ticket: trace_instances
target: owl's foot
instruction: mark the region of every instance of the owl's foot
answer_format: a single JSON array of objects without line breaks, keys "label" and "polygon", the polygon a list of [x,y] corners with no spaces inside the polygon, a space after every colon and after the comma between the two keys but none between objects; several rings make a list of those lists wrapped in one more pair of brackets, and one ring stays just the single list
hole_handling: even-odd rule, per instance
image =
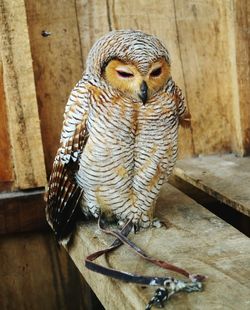
[{"label": "owl's foot", "polygon": [[[132,220],[134,233],[136,234],[140,229],[140,221],[136,219],[133,218]],[[126,220],[124,220],[120,219],[117,223],[117,225],[120,230],[124,227],[127,222],[129,220],[131,220],[132,217],[129,217],[126,222]]]},{"label": "owl's foot", "polygon": [[157,218],[152,219],[146,214],[140,211],[138,212],[139,211],[135,212],[131,212],[127,214],[124,217],[124,213],[122,216],[119,220],[117,224],[118,228],[120,229],[124,226],[127,221],[128,220],[132,220],[134,233],[138,233],[141,228],[145,229],[151,227],[159,228],[163,226],[163,223]]},{"label": "owl's foot", "polygon": [[122,229],[125,225],[126,224],[126,220],[124,220],[120,219],[117,223],[117,226],[119,230],[123,230]]},{"label": "owl's foot", "polygon": [[137,233],[140,229],[141,228],[149,228],[150,226],[151,221],[148,215],[141,212],[137,212],[136,214],[135,212],[133,219],[132,218],[132,222],[134,225],[134,233]]},{"label": "owl's foot", "polygon": [[132,220],[134,231],[135,233],[139,231],[141,227],[142,228],[146,228],[150,226],[150,220],[148,216],[143,214],[142,212],[134,212],[130,210],[130,212],[126,214],[117,215],[118,221],[117,225],[120,230],[125,224],[128,220]]},{"label": "owl's foot", "polygon": [[151,223],[151,226],[155,228],[159,228],[163,226],[163,224],[158,218],[154,218]]},{"label": "owl's foot", "polygon": [[131,221],[134,223],[134,233],[137,234],[135,233],[139,232],[140,228],[147,228],[151,226],[151,227],[155,228],[159,228],[163,226],[162,222],[157,218],[155,218],[151,221],[149,220],[145,223],[144,221],[142,224],[140,220],[133,221],[135,220]]}]

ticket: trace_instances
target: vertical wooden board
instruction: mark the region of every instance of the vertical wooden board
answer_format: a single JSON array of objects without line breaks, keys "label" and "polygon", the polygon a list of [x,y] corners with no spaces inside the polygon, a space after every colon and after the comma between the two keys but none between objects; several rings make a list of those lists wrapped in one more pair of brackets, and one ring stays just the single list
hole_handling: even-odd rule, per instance
[{"label": "vertical wooden board", "polygon": [[7,114],[6,107],[5,97],[3,83],[3,69],[1,57],[1,53],[0,56],[0,190],[5,189],[5,185],[8,183],[13,181],[13,171],[11,161],[12,163],[11,153],[11,149],[8,130]]},{"label": "vertical wooden board", "polygon": [[[42,138],[45,152],[46,171],[49,175],[55,154],[59,145],[59,141],[62,123],[64,108],[71,90],[77,82],[82,77],[82,62],[77,19],[77,12],[75,0],[43,0],[37,1],[29,0],[25,0],[31,47],[39,112],[41,121]],[[52,33],[48,36],[42,36],[42,31],[46,31]]]},{"label": "vertical wooden board", "polygon": [[242,153],[246,155],[250,155],[250,86],[250,21],[250,5],[249,0],[240,0],[234,1],[235,19],[235,28],[236,46],[236,58],[238,83],[239,97],[240,119],[240,123],[242,132],[242,136],[243,148]]},{"label": "vertical wooden board", "polygon": [[[184,93],[186,92],[183,73],[178,40],[178,35],[176,25],[176,17],[174,5],[172,0],[148,1],[138,0],[140,1],[126,0],[119,1],[113,0],[108,0],[108,17],[111,30],[112,29],[138,29],[157,36],[165,45],[168,49],[170,53],[172,64],[172,75],[177,84],[181,87]],[[189,156],[193,154],[192,137],[191,133],[193,129],[184,129],[180,128],[179,157]]]},{"label": "vertical wooden board", "polygon": [[0,0],[0,39],[4,78],[4,87],[8,117],[8,123],[13,157],[15,176],[15,187],[21,189],[40,186],[44,186],[46,182],[43,154],[40,131],[40,124],[38,115],[31,56],[26,17],[25,8],[23,0],[10,1]]},{"label": "vertical wooden board", "polygon": [[175,7],[177,27],[178,34],[185,80],[186,92],[192,116],[193,124],[193,137],[196,154],[205,154],[231,151],[231,147],[235,139],[234,124],[232,124],[232,102],[237,99],[237,90],[233,89],[234,71],[234,62],[235,60],[231,54],[231,39],[228,34],[233,31],[230,21],[233,9],[231,1],[220,1],[216,0],[202,1],[197,1],[173,0]]},{"label": "vertical wooden board", "polygon": [[77,19],[79,27],[80,38],[81,42],[81,48],[83,60],[83,66],[85,67],[87,56],[90,49],[95,42],[99,38],[111,30],[110,20],[109,22],[108,2],[105,0],[101,1],[91,0],[76,0]]}]

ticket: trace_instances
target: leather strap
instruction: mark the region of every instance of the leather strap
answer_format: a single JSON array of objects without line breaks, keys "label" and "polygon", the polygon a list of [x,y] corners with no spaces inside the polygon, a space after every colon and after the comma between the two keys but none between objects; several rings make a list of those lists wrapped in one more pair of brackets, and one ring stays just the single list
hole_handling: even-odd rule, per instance
[{"label": "leather strap", "polygon": [[183,269],[167,262],[149,256],[141,249],[137,246],[130,240],[127,237],[133,227],[132,220],[128,221],[121,231],[111,230],[107,228],[104,219],[100,216],[98,223],[100,230],[107,234],[111,235],[117,238],[115,240],[111,245],[111,246],[103,250],[100,250],[89,255],[87,257],[85,260],[85,266],[89,269],[95,272],[117,279],[127,282],[139,284],[143,285],[160,286],[164,286],[165,283],[170,281],[173,277],[165,277],[145,276],[117,270],[107,267],[102,266],[93,262],[96,259],[102,255],[110,252],[114,250],[124,244],[128,245],[134,252],[146,260],[164,269],[167,269],[178,273],[188,278],[193,282],[199,282],[204,281],[205,277],[201,275],[194,275]]}]

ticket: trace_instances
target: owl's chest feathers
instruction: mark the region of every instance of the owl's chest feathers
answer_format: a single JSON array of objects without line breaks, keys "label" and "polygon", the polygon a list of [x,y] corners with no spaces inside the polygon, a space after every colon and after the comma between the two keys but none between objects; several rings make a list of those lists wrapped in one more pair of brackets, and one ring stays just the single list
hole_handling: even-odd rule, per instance
[{"label": "owl's chest feathers", "polygon": [[176,122],[177,117],[176,114],[176,108],[175,104],[171,98],[167,97],[166,93],[163,93],[152,98],[144,105],[140,102],[136,101],[131,98],[124,97],[116,93],[112,93],[92,87],[91,90],[92,96],[89,123],[91,126],[105,128],[105,133],[110,132],[119,139],[120,133],[125,133],[132,138],[139,135],[142,131],[150,129],[153,132],[158,132],[164,129],[165,131],[172,126],[172,121]]},{"label": "owl's chest feathers", "polygon": [[[87,129],[89,136],[86,144],[81,156],[80,161],[79,170],[76,177],[78,182],[84,189],[84,199],[87,203],[89,209],[99,206],[101,208],[114,208],[115,215],[120,213],[125,214],[122,210],[132,206],[137,207],[142,204],[148,208],[151,207],[163,181],[170,162],[169,159],[175,162],[175,156],[172,151],[176,143],[176,139],[172,139],[174,133],[177,129],[177,121],[173,122],[176,114],[171,102],[167,102],[166,98],[160,98],[157,101],[149,102],[144,105],[140,102],[132,101],[116,96],[109,97],[105,94],[99,94],[98,98],[93,98],[89,111],[87,125]],[[174,123],[174,128],[171,124]]]},{"label": "owl's chest feathers", "polygon": [[93,160],[101,160],[108,157],[114,157],[118,154],[125,153],[129,156],[134,156],[135,149],[137,154],[146,146],[148,150],[155,149],[160,150],[164,152],[166,148],[166,141],[176,137],[178,122],[175,103],[172,99],[167,97],[165,92],[150,100],[144,105],[140,102],[114,94],[110,94],[100,90],[96,91],[92,95],[92,99],[88,117],[87,128],[89,135],[88,142],[83,153],[92,153]]}]

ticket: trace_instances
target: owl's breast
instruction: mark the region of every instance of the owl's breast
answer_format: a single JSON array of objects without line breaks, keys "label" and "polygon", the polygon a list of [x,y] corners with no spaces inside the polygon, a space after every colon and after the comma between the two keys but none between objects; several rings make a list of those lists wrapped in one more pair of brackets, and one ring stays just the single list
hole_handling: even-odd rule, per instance
[{"label": "owl's breast", "polygon": [[87,203],[89,209],[98,207],[102,210],[113,210],[117,214],[125,208],[131,207],[132,203],[132,194],[133,164],[134,139],[132,131],[132,122],[133,112],[130,105],[126,106],[119,104],[116,105],[111,102],[106,102],[105,105],[97,104],[93,105],[90,110],[87,124],[88,138],[86,145],[81,155],[79,166],[79,170],[76,176],[77,182],[84,190],[84,198]]},{"label": "owl's breast", "polygon": [[172,100],[163,96],[156,100],[148,103],[148,105],[142,108],[138,116],[138,123],[135,141],[134,159],[135,163],[134,169],[133,188],[137,198],[136,202],[138,209],[148,210],[151,208],[157,196],[164,181],[171,172],[176,161],[177,155],[178,125],[178,116],[177,116],[175,104]]}]

